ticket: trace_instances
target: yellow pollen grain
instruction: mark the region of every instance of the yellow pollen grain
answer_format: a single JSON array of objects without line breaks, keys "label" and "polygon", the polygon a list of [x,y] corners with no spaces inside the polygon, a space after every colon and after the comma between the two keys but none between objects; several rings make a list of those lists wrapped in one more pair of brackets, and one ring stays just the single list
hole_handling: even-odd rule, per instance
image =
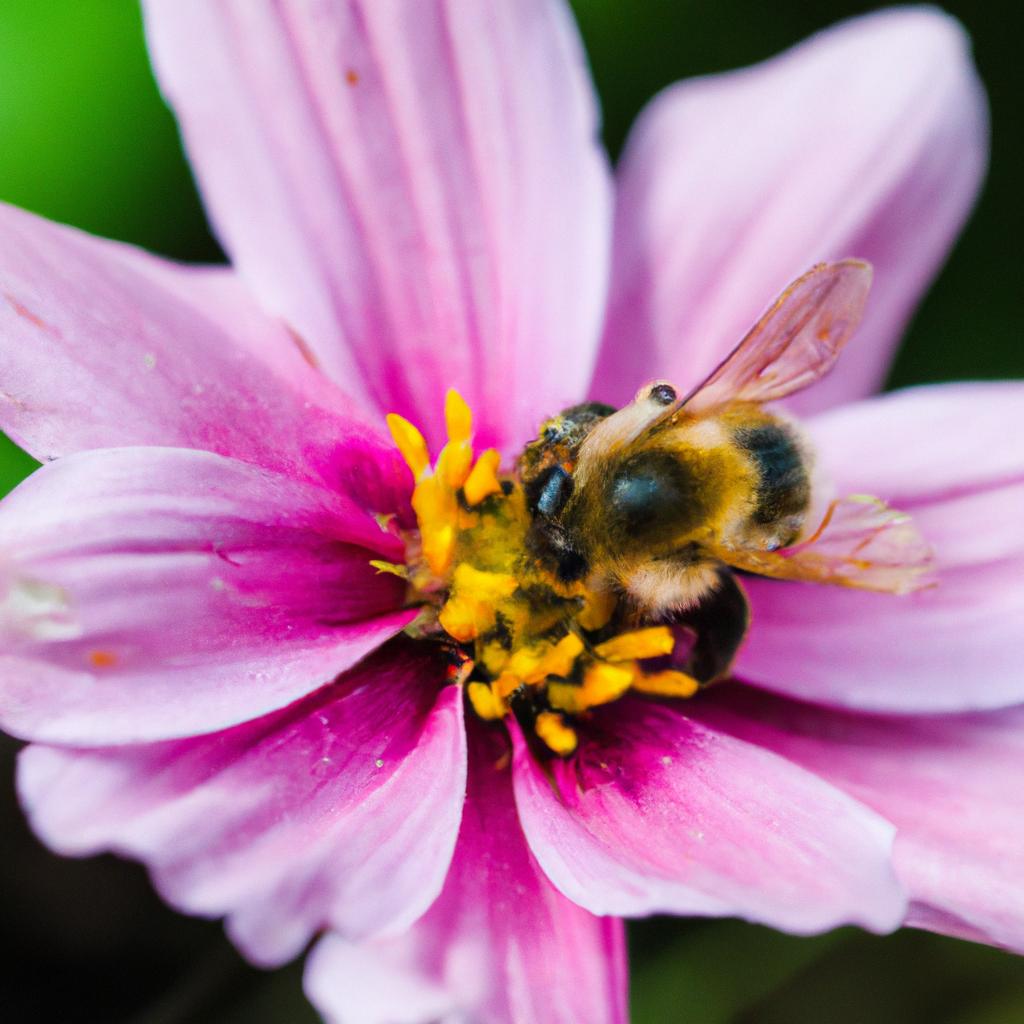
[{"label": "yellow pollen grain", "polygon": [[503,702],[499,699],[490,686],[481,682],[471,682],[467,687],[467,694],[471,704],[479,717],[486,720],[494,720],[502,718],[506,712]]},{"label": "yellow pollen grain", "polygon": [[501,457],[499,452],[495,449],[486,449],[478,458],[463,486],[464,494],[467,504],[474,508],[490,495],[501,492],[501,484],[497,474]]},{"label": "yellow pollen grain", "polygon": [[386,420],[389,431],[404,460],[411,470],[416,481],[420,481],[430,466],[429,452],[423,435],[413,424],[400,415],[392,413],[387,415]]},{"label": "yellow pollen grain", "polygon": [[114,666],[117,662],[117,656],[111,651],[97,649],[89,652],[88,659],[91,665],[96,668],[109,668]]},{"label": "yellow pollen grain", "polygon": [[697,680],[683,672],[672,670],[666,670],[661,672],[649,674],[638,674],[633,683],[633,689],[647,694],[665,697],[687,698],[692,696],[699,690],[699,684]]},{"label": "yellow pollen grain", "polygon": [[544,711],[537,716],[534,727],[537,735],[554,753],[564,756],[570,754],[577,748],[578,738],[575,730],[565,724],[563,717],[559,713]]},{"label": "yellow pollen grain", "polygon": [[446,395],[445,404],[445,417],[447,434],[450,442],[465,442],[469,440],[472,430],[472,416],[470,408],[460,394],[454,389],[449,389]]},{"label": "yellow pollen grain", "polygon": [[655,626],[618,635],[596,647],[595,652],[598,656],[609,661],[623,661],[656,657],[670,654],[674,647],[674,638],[669,628],[665,626]]}]

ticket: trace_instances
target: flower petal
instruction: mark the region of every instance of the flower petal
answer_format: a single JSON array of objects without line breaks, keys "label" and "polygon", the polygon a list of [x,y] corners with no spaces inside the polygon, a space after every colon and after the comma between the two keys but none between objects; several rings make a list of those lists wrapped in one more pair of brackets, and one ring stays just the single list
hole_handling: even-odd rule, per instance
[{"label": "flower petal", "polygon": [[701,78],[675,85],[655,99],[639,120],[625,153],[616,218],[611,309],[593,393],[605,401],[624,402],[642,379],[666,376],[687,390],[712,370],[783,287],[818,261],[855,256],[875,265],[874,287],[865,320],[835,373],[791,402],[804,413],[866,395],[879,386],[902,328],[961,226],[977,192],[987,157],[987,107],[960,24],[932,8],[909,8],[882,12],[840,24],[766,63],[734,73]]},{"label": "flower petal", "polygon": [[229,916],[228,931],[248,957],[262,964],[278,964],[298,954],[317,930],[329,926],[357,936],[404,929],[429,906],[441,888],[453,852],[465,792],[466,758],[461,692],[453,685],[437,691],[444,667],[399,640],[380,651],[337,682],[287,709],[217,734],[142,746],[81,750],[32,746],[20,756],[18,788],[35,828],[47,843],[64,854],[83,855],[111,849],[148,862],[158,888],[173,905],[192,913]]},{"label": "flower petal", "polygon": [[808,426],[825,474],[834,480],[840,493],[870,493],[911,514],[935,552],[938,586],[904,597],[750,578],[744,581],[752,609],[752,628],[733,671],[740,678],[804,699],[876,710],[937,712],[1001,706],[1024,701],[1024,528],[1024,449],[1007,441],[1018,428],[1024,409],[1024,383],[937,386],[915,389],[860,403],[818,418]]},{"label": "flower petal", "polygon": [[299,332],[329,375],[349,389],[358,381],[377,405],[425,424],[432,443],[442,436],[441,405],[446,388],[456,386],[480,415],[482,443],[519,447],[543,417],[581,395],[589,378],[603,305],[610,232],[610,180],[597,138],[597,113],[579,42],[567,11],[556,0],[524,0],[513,4],[433,3],[416,5],[388,2],[250,4],[247,0],[212,5],[203,0],[149,0],[147,30],[160,81],[175,110],[212,215],[227,250],[255,293]]},{"label": "flower petal", "polygon": [[906,906],[889,864],[892,830],[887,823],[828,784],[764,750],[722,734],[667,707],[626,699],[594,713],[594,722],[581,736],[577,762],[553,762],[558,792],[519,737],[515,757],[515,792],[523,827],[535,856],[556,886],[571,899],[595,913],[638,915],[660,912],[709,915],[735,915],[803,934],[854,921],[874,930],[891,930],[901,919]]},{"label": "flower petal", "polygon": [[17,736],[55,743],[91,745],[161,739],[221,729],[283,706],[327,683],[404,626],[415,613],[401,611],[405,585],[395,577],[375,574],[368,562],[375,554],[394,559],[402,548],[345,496],[216,455],[181,449],[137,448],[80,453],[42,468],[0,504],[0,551],[4,552],[0,629],[5,641],[0,663],[0,722]]},{"label": "flower petal", "polygon": [[1024,951],[1024,818],[1021,814],[1020,768],[1024,761],[1024,707],[960,716],[887,718],[824,709],[730,685],[701,706],[701,719],[715,727],[774,751],[816,773],[878,811],[898,827],[893,862],[913,901],[908,918],[910,924]]},{"label": "flower petal", "polygon": [[365,444],[384,465],[391,457],[390,446],[358,423],[332,410],[341,407],[340,393],[304,362],[285,328],[257,311],[233,274],[222,268],[190,268],[163,261],[132,247],[98,239],[0,203],[0,426],[42,462],[83,449],[129,445],[168,445],[211,450],[301,476],[336,476],[339,456],[349,439]]},{"label": "flower petal", "polygon": [[478,1024],[508,1024],[509,1020],[539,1024],[626,1024],[626,962],[621,921],[596,918],[561,896],[546,879],[528,850],[517,820],[507,767],[495,766],[502,749],[473,727],[469,790],[454,861],[442,893],[424,917],[402,936],[358,945],[330,934],[314,950],[307,965],[306,992],[328,1020],[356,1024],[423,1024],[438,1020],[470,1020]]}]

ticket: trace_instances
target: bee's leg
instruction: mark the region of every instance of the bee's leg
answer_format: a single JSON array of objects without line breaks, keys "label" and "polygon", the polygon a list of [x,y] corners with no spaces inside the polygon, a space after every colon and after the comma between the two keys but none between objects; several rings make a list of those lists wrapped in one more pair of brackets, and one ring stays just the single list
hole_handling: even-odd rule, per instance
[{"label": "bee's leg", "polygon": [[702,684],[710,683],[726,675],[746,634],[750,619],[749,606],[744,592],[734,575],[727,567],[722,566],[717,569],[718,583],[695,607],[676,613],[672,621],[692,632],[695,638],[686,660],[679,666]]}]

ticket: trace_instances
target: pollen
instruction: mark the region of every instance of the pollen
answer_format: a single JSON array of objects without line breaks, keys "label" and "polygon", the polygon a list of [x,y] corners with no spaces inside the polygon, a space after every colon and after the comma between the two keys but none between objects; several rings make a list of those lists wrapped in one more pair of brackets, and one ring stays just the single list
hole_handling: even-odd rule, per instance
[{"label": "pollen", "polygon": [[473,451],[473,414],[462,396],[452,389],[445,399],[446,442],[432,462],[426,440],[418,428],[396,413],[386,417],[391,436],[414,478],[412,504],[418,528],[405,534],[406,563],[372,562],[377,571],[398,575],[408,582],[408,602],[422,611],[408,631],[417,639],[442,645],[454,659],[449,678],[463,688],[469,706],[481,720],[498,724],[513,714],[537,748],[551,756],[570,757],[578,747],[579,729],[593,710],[631,692],[663,698],[691,697],[699,686],[691,676],[663,665],[674,649],[673,632],[665,626],[628,628],[629,617],[613,591],[588,588],[586,580],[565,584],[534,554],[530,543],[531,517],[522,487],[514,473],[502,471],[498,450]]}]

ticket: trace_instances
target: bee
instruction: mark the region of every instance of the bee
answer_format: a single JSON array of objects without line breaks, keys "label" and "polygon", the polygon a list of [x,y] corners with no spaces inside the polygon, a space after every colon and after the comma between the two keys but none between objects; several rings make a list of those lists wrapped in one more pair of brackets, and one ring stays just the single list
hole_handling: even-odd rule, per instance
[{"label": "bee", "polygon": [[871,266],[856,259],[818,265],[788,287],[732,352],[702,383],[683,395],[666,380],[649,383],[620,411],[597,403],[572,407],[543,424],[538,438],[524,449],[518,467],[532,518],[529,547],[565,583],[582,579],[594,591],[612,591],[624,598],[634,620],[682,623],[696,636],[685,667],[703,683],[725,675],[746,632],[749,619],[747,603],[734,571],[782,579],[802,580],[900,593],[921,586],[931,553],[909,520],[875,499],[858,496],[833,501],[816,521],[812,452],[796,426],[784,414],[766,407],[820,379],[831,369],[861,318],[871,281]]}]

